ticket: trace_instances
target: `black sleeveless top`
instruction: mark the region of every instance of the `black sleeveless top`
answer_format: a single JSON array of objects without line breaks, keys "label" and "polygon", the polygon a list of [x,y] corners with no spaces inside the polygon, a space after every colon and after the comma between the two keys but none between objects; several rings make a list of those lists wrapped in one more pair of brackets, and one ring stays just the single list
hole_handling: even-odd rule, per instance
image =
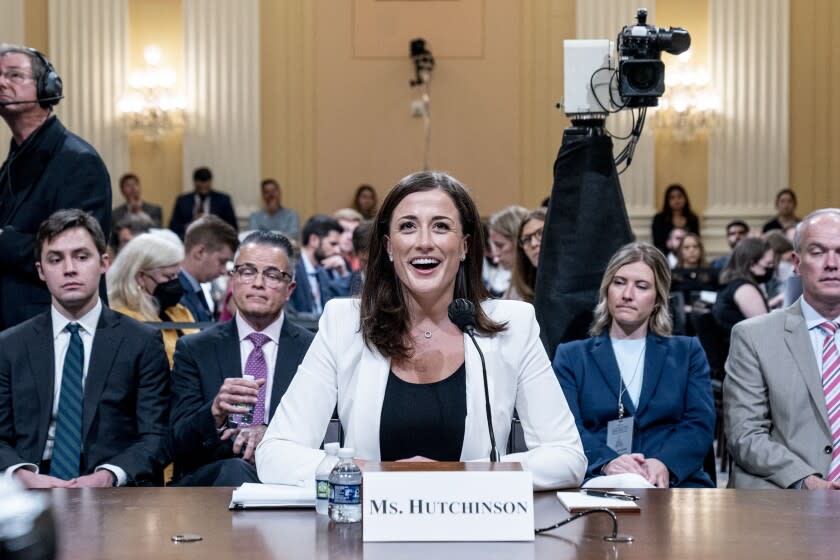
[{"label": "black sleeveless top", "polygon": [[380,453],[382,461],[393,461],[417,456],[421,456],[440,461],[460,461],[465,430],[466,406],[466,371],[464,363],[452,375],[438,382],[423,384],[409,383],[396,376],[393,371],[389,372],[380,419]]},{"label": "black sleeveless top", "polygon": [[737,289],[746,284],[754,286],[764,298],[765,308],[767,308],[767,302],[766,298],[758,285],[744,278],[735,278],[724,286],[722,290],[719,292],[713,308],[713,315],[717,323],[728,332],[736,324],[746,318],[735,301],[734,296]]}]

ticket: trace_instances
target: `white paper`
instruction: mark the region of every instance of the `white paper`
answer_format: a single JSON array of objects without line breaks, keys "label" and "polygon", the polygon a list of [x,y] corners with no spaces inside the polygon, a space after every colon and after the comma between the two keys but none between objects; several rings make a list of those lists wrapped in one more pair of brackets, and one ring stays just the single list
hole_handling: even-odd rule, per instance
[{"label": "white paper", "polygon": [[295,507],[315,507],[315,490],[314,479],[300,486],[271,484],[246,483],[233,491],[232,499],[228,509],[270,508]]},{"label": "white paper", "polygon": [[638,510],[639,506],[635,502],[616,498],[606,498],[590,496],[581,492],[576,492],[557,492],[557,496],[565,508],[570,512],[588,509],[607,508],[615,510]]},{"label": "white paper", "polygon": [[634,473],[623,473],[612,475],[604,475],[591,478],[581,488],[603,489],[626,488],[625,489],[656,488],[651,484],[641,475]]}]

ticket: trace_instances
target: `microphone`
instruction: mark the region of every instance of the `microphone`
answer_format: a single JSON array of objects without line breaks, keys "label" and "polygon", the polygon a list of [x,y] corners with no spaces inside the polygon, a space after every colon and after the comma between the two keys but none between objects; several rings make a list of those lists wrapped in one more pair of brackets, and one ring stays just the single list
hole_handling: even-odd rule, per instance
[{"label": "microphone", "polygon": [[40,103],[44,102],[57,101],[63,99],[64,97],[63,95],[59,95],[40,99],[16,100],[0,100],[0,107],[8,106],[12,105]]},{"label": "microphone", "polygon": [[484,386],[486,413],[491,445],[490,458],[491,462],[498,462],[499,460],[492,420],[491,408],[489,398],[489,392],[485,359],[481,350],[475,338],[474,333],[476,325],[475,320],[475,307],[472,302],[464,298],[457,298],[448,306],[448,317],[460,330],[469,336],[478,352],[481,359]]}]

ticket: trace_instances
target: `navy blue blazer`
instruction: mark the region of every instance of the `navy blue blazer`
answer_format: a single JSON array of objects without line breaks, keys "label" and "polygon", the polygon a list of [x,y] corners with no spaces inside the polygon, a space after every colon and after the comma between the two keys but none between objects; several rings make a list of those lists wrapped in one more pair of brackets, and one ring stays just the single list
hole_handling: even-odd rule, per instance
[{"label": "navy blue blazer", "polygon": [[[302,259],[298,258],[295,271],[296,288],[290,299],[289,304],[296,313],[314,313],[315,309],[309,277]],[[320,267],[316,270],[319,285],[322,310],[328,301],[337,297],[349,297],[351,274],[344,277],[332,277],[331,273]]]},{"label": "navy blue blazer", "polygon": [[[178,475],[189,474],[202,466],[218,460],[233,458],[232,440],[220,441],[211,410],[212,403],[226,377],[241,377],[242,371],[240,352],[240,340],[235,318],[227,322],[218,324],[201,332],[180,338],[177,342],[172,373],[172,383],[171,442]],[[270,409],[273,414],[296,372],[314,337],[312,333],[292,323],[287,315],[281,328],[270,400]]]},{"label": "navy blue blazer", "polygon": [[[715,417],[708,362],[697,339],[682,336],[666,337],[650,334],[647,338],[642,387],[637,410],[626,392],[621,399],[627,414],[634,417],[632,452],[658,459],[669,468],[671,487],[713,487],[711,479],[702,469],[703,461],[713,442]],[[557,349],[553,367],[575,419],[589,464],[586,478],[599,475],[603,466],[618,456],[606,443],[607,423],[617,417],[620,374],[608,332],[596,337],[560,344]]]},{"label": "navy blue blazer", "polygon": [[179,303],[189,310],[196,322],[213,322],[214,318],[207,305],[206,298],[203,305],[199,299],[199,295],[194,289],[189,280],[182,271],[179,274],[178,279],[184,291],[184,294]]},{"label": "navy blue blazer", "polygon": [[[168,228],[175,232],[179,237],[183,239],[186,228],[193,220],[195,203],[195,192],[190,192],[181,195],[177,198],[175,204]],[[210,189],[209,194],[210,202],[209,209],[210,213],[217,216],[231,225],[238,232],[238,226],[237,221],[231,198],[228,194]]]}]

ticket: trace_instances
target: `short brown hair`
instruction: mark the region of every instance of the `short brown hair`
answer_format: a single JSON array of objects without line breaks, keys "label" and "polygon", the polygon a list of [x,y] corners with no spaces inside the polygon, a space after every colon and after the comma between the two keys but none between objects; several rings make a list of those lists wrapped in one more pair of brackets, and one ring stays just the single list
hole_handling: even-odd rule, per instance
[{"label": "short brown hair", "polygon": [[89,233],[100,256],[106,252],[106,240],[101,226],[91,214],[79,209],[66,209],[57,211],[47,218],[40,226],[38,231],[34,250],[36,261],[40,261],[44,244],[53,241],[59,234],[74,228],[83,228]]},{"label": "short brown hair", "polygon": [[227,246],[234,252],[238,249],[239,243],[237,232],[226,222],[220,218],[212,214],[208,214],[196,220],[189,225],[186,231],[184,241],[185,252],[189,253],[196,245],[204,245],[208,251],[213,252],[220,250],[222,247]]}]

